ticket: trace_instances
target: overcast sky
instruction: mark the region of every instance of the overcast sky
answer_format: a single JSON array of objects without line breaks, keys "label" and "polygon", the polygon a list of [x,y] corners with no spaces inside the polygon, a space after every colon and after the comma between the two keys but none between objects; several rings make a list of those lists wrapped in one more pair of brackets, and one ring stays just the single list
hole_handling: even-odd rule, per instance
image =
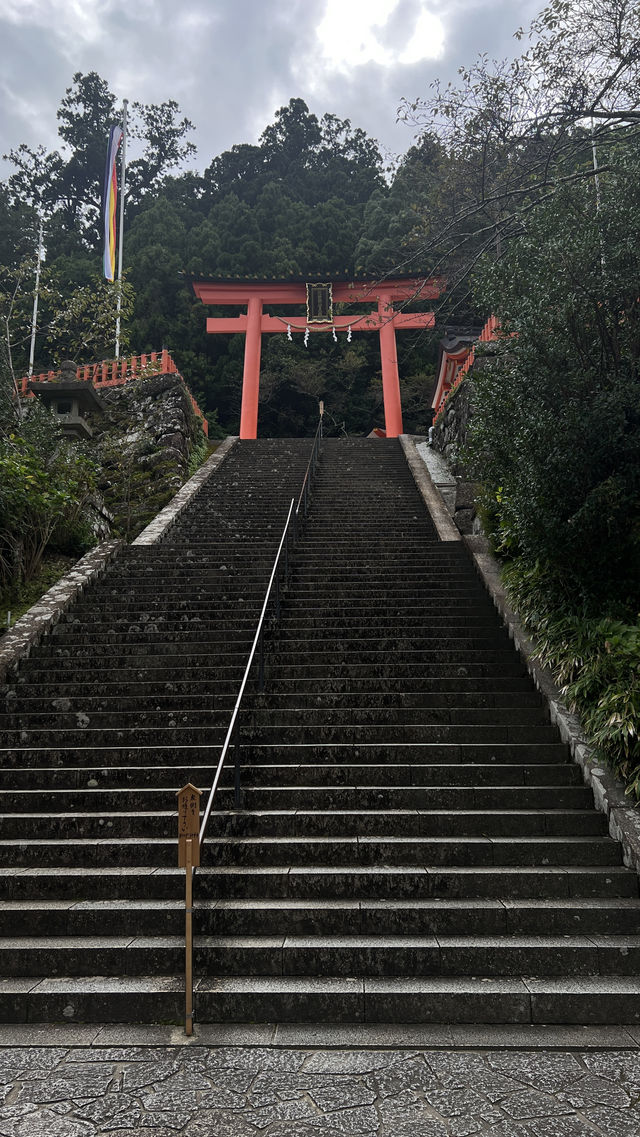
[{"label": "overcast sky", "polygon": [[[399,100],[425,94],[432,79],[455,80],[457,69],[483,51],[499,59],[521,51],[512,34],[544,6],[543,0],[0,0],[0,154],[21,142],[57,147],[56,109],[75,72],[98,71],[118,97],[152,103],[174,98],[196,127],[191,136],[199,149],[194,165],[202,170],[212,157],[238,142],[255,142],[278,108],[294,97],[302,97],[317,115],[329,111],[365,129],[389,154],[403,154],[412,143],[412,128],[395,122]],[[0,175],[5,177],[11,167],[2,162]]]}]

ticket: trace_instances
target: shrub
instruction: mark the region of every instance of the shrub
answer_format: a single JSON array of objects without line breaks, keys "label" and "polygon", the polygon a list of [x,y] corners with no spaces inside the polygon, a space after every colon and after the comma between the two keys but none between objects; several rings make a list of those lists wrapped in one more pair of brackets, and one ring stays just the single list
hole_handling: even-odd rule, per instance
[{"label": "shrub", "polygon": [[594,750],[628,784],[627,792],[640,801],[640,624],[610,615],[595,615],[573,607],[570,586],[551,568],[519,558],[503,569],[503,575],[509,596],[537,643],[537,656],[543,665],[550,667],[571,709],[579,713]]},{"label": "shrub", "polygon": [[82,551],[92,543],[90,520],[90,501],[96,485],[96,468],[79,446],[61,438],[56,420],[39,405],[33,405],[27,418],[13,430],[0,437],[0,585],[29,581],[38,570],[46,548],[53,543],[58,550]]}]

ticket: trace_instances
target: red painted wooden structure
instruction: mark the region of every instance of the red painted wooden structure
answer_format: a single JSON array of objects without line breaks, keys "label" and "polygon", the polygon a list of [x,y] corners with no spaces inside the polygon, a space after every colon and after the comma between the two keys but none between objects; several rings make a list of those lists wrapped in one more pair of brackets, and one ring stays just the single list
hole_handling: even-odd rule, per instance
[{"label": "red painted wooden structure", "polygon": [[[457,342],[454,348],[449,350],[445,349],[442,353],[435,393],[432,402],[435,420],[442,411],[449,393],[456,388],[470,369],[475,360],[475,345]],[[477,341],[481,343],[491,341],[497,338],[499,327],[497,317],[491,316],[485,324]]]},{"label": "red painted wooden structure", "polygon": [[435,321],[433,312],[412,313],[396,309],[396,305],[438,298],[445,284],[437,279],[403,277],[372,281],[333,282],[333,304],[368,305],[370,310],[360,315],[341,315],[326,323],[307,323],[305,316],[285,316],[265,314],[264,307],[302,306],[306,304],[306,283],[253,281],[223,281],[210,278],[192,279],[192,285],[197,296],[204,304],[246,306],[246,313],[233,317],[207,318],[207,332],[216,334],[245,333],[245,346],[240,435],[243,439],[257,438],[261,342],[261,333],[285,333],[289,325],[292,332],[346,331],[359,332],[379,332],[384,404],[387,437],[395,437],[402,433],[402,415],[396,345],[396,330],[432,327]]},{"label": "red painted wooden structure", "polygon": [[[153,371],[159,374],[178,374],[196,415],[201,419],[205,435],[208,435],[208,423],[203,413],[184,380],[169,352],[164,348],[161,352],[144,353],[139,356],[115,359],[77,367],[76,378],[81,381],[90,381],[96,389],[123,385],[132,380],[139,378],[149,364],[156,365]],[[19,388],[22,396],[28,397],[31,393],[28,388],[29,383],[55,381],[60,372],[51,370],[30,377],[26,376],[19,381]]]}]

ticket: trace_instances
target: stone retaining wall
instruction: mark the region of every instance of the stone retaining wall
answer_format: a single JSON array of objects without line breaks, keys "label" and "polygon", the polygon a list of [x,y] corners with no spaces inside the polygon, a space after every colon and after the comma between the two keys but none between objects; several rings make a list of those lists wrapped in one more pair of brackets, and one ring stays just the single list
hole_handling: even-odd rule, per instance
[{"label": "stone retaining wall", "polygon": [[168,502],[187,478],[193,454],[207,445],[201,422],[194,413],[189,396],[178,374],[157,374],[129,382],[123,386],[100,390],[100,396],[107,409],[104,416],[93,415],[94,442],[89,445],[102,468],[99,477],[99,488],[114,519],[115,530],[127,541],[136,536]]}]

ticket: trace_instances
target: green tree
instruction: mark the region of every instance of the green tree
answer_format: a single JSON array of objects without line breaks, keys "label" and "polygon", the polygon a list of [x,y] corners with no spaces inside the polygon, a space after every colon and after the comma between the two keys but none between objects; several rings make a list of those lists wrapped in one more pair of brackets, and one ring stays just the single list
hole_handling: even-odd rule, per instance
[{"label": "green tree", "polygon": [[[62,231],[80,233],[89,247],[97,247],[101,240],[101,209],[106,147],[110,127],[120,116],[115,97],[104,80],[94,71],[85,75],[78,71],[73,77],[73,85],[67,89],[57,113],[62,150],[49,153],[41,146],[34,150],[22,144],[5,155],[16,167],[6,182],[13,201],[29,204],[45,217],[49,228],[53,215],[59,216]],[[130,136],[143,144],[142,157],[131,160],[127,199],[133,209],[148,194],[156,191],[163,177],[194,152],[196,147],[185,137],[193,127],[187,118],[179,119],[179,106],[174,100],[160,104],[144,105],[136,101],[131,107]]]},{"label": "green tree", "polygon": [[[633,124],[640,124],[640,9],[634,0],[552,0],[528,29],[529,47],[514,61],[495,62],[482,55],[474,63],[461,69],[457,86],[434,83],[428,97],[403,102],[400,115],[420,128],[420,137],[435,138],[443,150],[440,185],[425,214],[421,256],[436,271],[444,267],[450,283],[445,303],[450,306],[460,293],[464,302],[476,263],[488,253],[498,259],[511,241],[518,238],[522,217],[552,199],[560,186],[595,177],[592,144],[597,146],[602,171],[606,170],[612,150]],[[521,29],[516,37],[526,38]]]},{"label": "green tree", "polygon": [[640,228],[640,157],[635,142],[612,151],[597,201],[592,182],[567,183],[546,203],[522,219],[520,233],[498,262],[486,262],[477,286],[479,303],[499,315],[502,327],[498,364],[482,368],[477,374],[470,449],[475,471],[485,484],[496,544],[503,552],[546,565],[585,601],[609,599],[613,592],[623,606],[640,603],[640,307],[638,299]]}]

